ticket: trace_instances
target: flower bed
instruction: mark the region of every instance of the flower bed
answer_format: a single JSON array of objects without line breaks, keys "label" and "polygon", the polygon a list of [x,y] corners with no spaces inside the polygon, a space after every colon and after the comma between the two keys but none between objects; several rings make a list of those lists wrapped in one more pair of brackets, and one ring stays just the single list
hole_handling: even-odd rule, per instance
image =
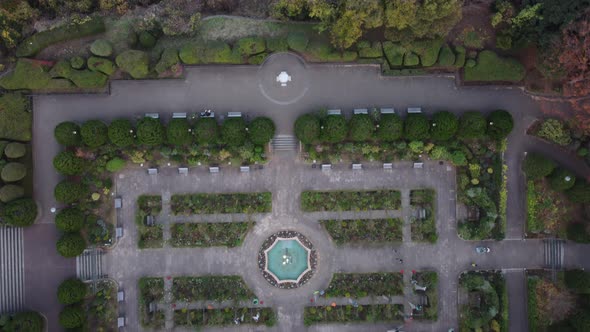
[{"label": "flower bed", "polygon": [[436,192],[432,189],[419,189],[410,191],[410,205],[418,210],[424,209],[425,214],[425,218],[416,217],[412,217],[411,230],[411,236],[413,241],[425,242],[435,243],[437,239],[435,215],[436,212],[435,207],[435,198]]},{"label": "flower bed", "polygon": [[417,272],[413,274],[412,279],[416,281],[417,285],[420,286],[427,287],[426,291],[422,291],[414,289],[414,293],[421,294],[425,294],[428,300],[428,305],[425,306],[423,310],[423,314],[418,314],[415,312],[414,318],[419,319],[423,319],[436,321],[438,317],[438,276],[436,272],[432,271],[423,271],[421,272]]},{"label": "flower bed", "polygon": [[505,279],[501,272],[485,272],[481,273],[475,272],[468,272],[460,276],[460,286],[467,292],[471,293],[480,298],[480,305],[476,306],[465,304],[460,311],[460,329],[467,331],[478,330],[480,329],[485,330],[489,329],[494,330],[507,331],[508,317],[508,303]]},{"label": "flower bed", "polygon": [[328,233],[338,246],[348,243],[383,243],[398,242],[402,241],[402,222],[398,219],[389,218],[391,219],[371,219],[349,220],[324,220],[320,221]]},{"label": "flower bed", "polygon": [[242,193],[220,194],[177,194],[172,196],[171,201],[171,210],[173,214],[178,215],[208,214],[223,213],[262,213],[271,212],[272,196],[271,192],[262,192],[260,193]]},{"label": "flower bed", "polygon": [[322,306],[315,306],[305,307],[304,314],[304,324],[307,326],[314,324],[325,323],[339,323],[362,322],[386,322],[401,321],[403,318],[403,305],[397,304],[378,304],[376,305],[359,305],[357,308],[352,305]]},{"label": "flower bed", "polygon": [[149,306],[152,303],[156,304],[164,300],[164,282],[163,278],[147,277],[143,277],[138,281],[139,297],[139,312],[141,325],[146,328],[164,328],[165,316],[163,310],[157,310],[150,313]]},{"label": "flower bed", "polygon": [[326,290],[326,297],[354,297],[359,298],[369,296],[382,296],[403,295],[403,275],[399,273],[383,272],[378,273],[338,273],[334,274],[331,281]]},{"label": "flower bed", "polygon": [[221,309],[180,309],[174,311],[174,324],[177,326],[189,326],[193,327],[204,326],[232,326],[245,324],[256,325],[265,325],[272,328],[276,323],[276,313],[270,308],[240,308],[230,307]]},{"label": "flower bed", "polygon": [[253,293],[244,282],[241,276],[202,276],[198,277],[175,277],[173,280],[172,291],[173,297],[176,301],[191,302],[205,300],[221,302],[231,300],[231,301],[250,300],[256,296]]},{"label": "flower bed", "polygon": [[97,282],[97,290],[92,297],[86,299],[84,305],[87,316],[86,318],[87,326],[91,326],[94,331],[115,331],[117,323],[118,311],[117,293],[118,291],[116,283],[110,280]]},{"label": "flower bed", "polygon": [[527,235],[536,236],[540,236],[544,233],[564,236],[566,232],[566,227],[572,218],[573,206],[562,194],[549,188],[547,181],[545,179],[527,180]]},{"label": "flower bed", "polygon": [[206,247],[219,246],[236,247],[241,245],[247,233],[254,224],[254,222],[218,222],[214,223],[176,223],[171,226],[171,237],[170,244],[174,247]]},{"label": "flower bed", "polygon": [[302,210],[307,212],[318,211],[357,211],[380,210],[398,210],[401,206],[401,195],[399,191],[395,190],[374,190],[370,191],[304,191],[301,195],[301,206]]},{"label": "flower bed", "polygon": [[158,216],[162,208],[162,201],[161,196],[151,195],[145,195],[138,197],[137,203],[136,222],[139,234],[138,245],[139,248],[162,248],[164,243],[163,236],[163,226],[158,224],[152,226],[148,226],[145,224],[145,220],[148,215],[155,217]]}]

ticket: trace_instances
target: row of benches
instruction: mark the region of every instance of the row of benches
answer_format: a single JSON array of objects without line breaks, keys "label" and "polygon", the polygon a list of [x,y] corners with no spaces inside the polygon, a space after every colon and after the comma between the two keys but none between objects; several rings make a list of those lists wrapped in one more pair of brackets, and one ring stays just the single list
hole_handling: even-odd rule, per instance
[{"label": "row of benches", "polygon": [[[382,114],[396,114],[396,112],[394,108],[388,107],[384,107],[386,108],[379,108],[379,113]],[[356,115],[369,114],[369,109],[365,108],[356,108],[358,109],[353,109],[353,114]],[[407,109],[407,113],[410,114],[422,113],[422,111],[421,107],[408,107]],[[342,113],[341,109],[330,109],[326,111],[328,115],[342,115]]]},{"label": "row of benches", "polygon": [[[189,168],[185,167],[179,167],[178,170],[178,174],[183,175],[188,175],[189,171]],[[221,169],[219,166],[210,166],[209,169],[209,173],[220,173]],[[160,172],[158,168],[148,168],[147,171],[148,175],[156,175]],[[252,170],[252,166],[240,166],[240,169],[239,167],[241,173],[248,173]],[[258,164],[257,169],[261,169],[265,166],[259,165]]]},{"label": "row of benches", "polygon": [[[362,170],[363,168],[362,164],[358,163],[355,163],[351,164],[351,169],[354,170]],[[327,171],[332,170],[332,164],[321,164],[321,167],[320,167],[322,171]],[[424,165],[424,163],[420,162],[417,162],[413,163],[413,168],[418,169],[422,169]],[[393,164],[391,163],[383,163],[383,169],[385,169],[389,170],[393,169]],[[315,168],[316,166],[314,163],[313,167]]]},{"label": "row of benches", "polygon": [[[188,117],[188,113],[184,112],[176,112],[172,113],[172,118],[175,119],[185,119]],[[199,117],[213,118],[215,117],[215,113],[211,110],[207,110],[203,112],[199,112]],[[242,117],[242,113],[240,112],[228,112],[227,115],[228,118],[238,118]],[[159,113],[145,113],[144,117],[148,117],[152,118],[157,119],[161,118]]]}]

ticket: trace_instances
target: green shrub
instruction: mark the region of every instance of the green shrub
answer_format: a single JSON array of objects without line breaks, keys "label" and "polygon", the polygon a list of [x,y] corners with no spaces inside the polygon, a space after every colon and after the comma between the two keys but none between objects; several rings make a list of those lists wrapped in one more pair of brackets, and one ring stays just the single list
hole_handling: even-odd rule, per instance
[{"label": "green shrub", "polygon": [[119,54],[116,58],[116,63],[119,68],[123,71],[129,73],[133,78],[137,79],[144,78],[148,75],[149,71],[149,57],[147,53],[141,51],[135,50],[129,50]]},{"label": "green shrub", "polygon": [[162,53],[158,62],[155,67],[155,69],[158,74],[162,74],[173,66],[179,63],[180,59],[179,60],[178,52],[176,49],[166,48]]},{"label": "green shrub", "polygon": [[405,121],[404,136],[407,140],[414,141],[421,141],[425,140],[429,138],[429,132],[430,126],[429,121],[424,114],[408,114],[408,115]]},{"label": "green shrub", "polygon": [[358,46],[358,53],[360,58],[381,58],[383,55],[383,51],[381,42],[377,41],[376,41],[371,44],[365,45],[367,47],[362,47]]},{"label": "green shrub", "polygon": [[353,141],[360,142],[369,140],[373,138],[373,134],[375,130],[375,127],[372,120],[369,115],[361,114],[353,115],[350,121],[349,126],[349,139]]},{"label": "green shrub", "polygon": [[385,114],[380,117],[379,123],[379,127],[377,128],[376,135],[379,140],[386,142],[392,142],[401,139],[403,132],[403,120],[396,114]]},{"label": "green shrub", "polygon": [[95,17],[83,23],[79,24],[69,24],[58,27],[57,28],[37,33],[24,40],[18,47],[16,51],[16,57],[28,57],[33,56],[45,48],[49,46],[60,42],[84,37],[101,33],[105,31],[105,26],[101,18]]},{"label": "green shrub", "polygon": [[54,157],[53,161],[53,165],[56,170],[60,173],[66,175],[80,175],[84,172],[86,164],[84,159],[76,156],[74,152],[68,151],[62,151]]},{"label": "green shrub", "polygon": [[38,90],[49,87],[51,81],[51,77],[45,70],[42,64],[33,60],[25,59],[19,59],[16,64],[14,71],[5,75],[0,78],[0,86],[8,90],[17,90],[21,89]]},{"label": "green shrub", "polygon": [[99,120],[89,120],[84,123],[81,127],[80,133],[83,141],[86,146],[93,148],[98,147],[103,145],[107,142],[108,138],[108,128],[106,124]]},{"label": "green shrub", "polygon": [[252,141],[254,144],[261,145],[267,144],[274,136],[275,132],[275,124],[270,118],[266,117],[257,117],[248,125],[250,141]]},{"label": "green shrub", "polygon": [[82,143],[80,131],[80,127],[76,123],[67,121],[61,123],[56,126],[54,131],[54,135],[57,141],[60,145],[69,146],[78,146]]},{"label": "green shrub", "polygon": [[571,188],[575,183],[576,179],[575,175],[571,172],[567,170],[563,169],[556,169],[551,175],[549,181],[550,185],[553,190],[560,191],[564,191]]},{"label": "green shrub", "polygon": [[266,45],[265,40],[261,37],[246,37],[238,40],[235,46],[242,55],[247,56],[256,54],[264,52],[266,49]]},{"label": "green shrub", "polygon": [[528,179],[537,179],[545,177],[552,173],[556,166],[555,162],[537,153],[532,152],[527,154],[524,160],[523,165],[523,169]]},{"label": "green shrub", "polygon": [[205,45],[202,55],[202,63],[217,63],[221,64],[236,63],[241,63],[242,61],[241,57],[238,53],[234,54],[231,49],[229,45],[223,42],[219,41],[208,41]]},{"label": "green shrub", "polygon": [[404,47],[397,43],[393,43],[389,41],[383,42],[383,50],[388,62],[389,62],[390,66],[402,66],[404,59],[404,55],[407,51]]},{"label": "green shrub", "polygon": [[112,173],[115,173],[123,169],[126,165],[126,161],[120,158],[116,157],[107,162],[106,166],[106,170]]},{"label": "green shrub", "polygon": [[573,290],[579,294],[590,294],[590,273],[586,272],[582,270],[565,270],[565,282],[568,288]]},{"label": "green shrub", "polygon": [[494,110],[488,117],[488,126],[487,133],[491,138],[499,140],[506,138],[512,130],[514,125],[512,115],[508,112],[504,110]]},{"label": "green shrub", "polygon": [[202,62],[201,58],[203,51],[204,44],[200,43],[193,42],[195,43],[190,43],[184,44],[181,48],[179,52],[179,57],[184,64],[190,64],[188,65],[198,64]]},{"label": "green shrub", "polygon": [[11,184],[7,184],[0,188],[0,201],[4,203],[7,203],[16,199],[20,198],[24,196],[24,188],[20,186]]},{"label": "green shrub", "polygon": [[585,204],[590,203],[590,185],[585,181],[576,181],[573,187],[566,191],[566,194],[570,201],[577,203],[583,203]]},{"label": "green shrub", "polygon": [[132,124],[129,120],[125,119],[118,119],[113,121],[112,121],[108,127],[108,132],[107,134],[110,142],[118,147],[126,147],[130,146],[135,143],[134,133],[134,129]]},{"label": "green shrub", "polygon": [[500,33],[496,35],[496,47],[500,49],[507,50],[511,49],[512,47],[512,37],[508,34],[502,33]]},{"label": "green shrub", "polygon": [[4,331],[8,331],[39,332],[44,332],[44,324],[45,320],[39,313],[31,311],[26,312],[21,312],[17,313],[9,319],[4,326],[3,324]]},{"label": "green shrub", "polygon": [[179,146],[186,145],[192,142],[192,130],[187,119],[176,118],[171,120],[170,121],[167,128],[167,139],[168,143]]},{"label": "green shrub", "polygon": [[59,285],[57,295],[59,303],[65,305],[70,305],[82,302],[86,296],[88,289],[86,284],[79,279],[75,278],[71,278],[65,280]]},{"label": "green shrub", "polygon": [[477,64],[476,60],[474,59],[467,59],[465,66],[467,68],[474,68]]},{"label": "green shrub", "polygon": [[410,45],[409,49],[415,53],[420,57],[420,61],[423,67],[428,67],[434,65],[438,59],[439,53],[443,43],[443,39],[434,39],[432,40],[427,40],[415,41]]},{"label": "green shrub", "polygon": [[262,64],[268,55],[267,53],[263,53],[259,54],[248,57],[247,62],[249,64],[255,65],[259,65]]},{"label": "green shrub", "polygon": [[67,329],[71,329],[78,328],[83,326],[86,320],[86,314],[81,306],[67,306],[60,312],[59,317],[59,322],[61,326]]},{"label": "green shrub", "polygon": [[273,52],[283,52],[288,51],[289,47],[289,45],[287,41],[287,38],[283,37],[275,37],[267,39],[266,44],[268,51]]},{"label": "green shrub", "polygon": [[305,144],[310,144],[318,141],[320,136],[320,121],[318,117],[312,114],[305,114],[298,117],[296,121],[294,126],[294,130],[295,134],[300,141]]},{"label": "green shrub", "polygon": [[83,68],[85,64],[85,59],[80,56],[75,56],[70,59],[70,66],[75,69],[81,69]]},{"label": "green shrub", "polygon": [[113,51],[113,50],[112,46],[110,42],[104,39],[97,39],[91,44],[90,48],[90,52],[94,55],[100,57],[108,57],[112,55]]},{"label": "green shrub", "polygon": [[237,146],[241,146],[245,143],[247,135],[246,129],[246,125],[245,121],[241,118],[227,118],[223,123],[221,127],[221,136],[225,144],[236,147]]},{"label": "green shrub", "polygon": [[328,115],[322,122],[322,128],[320,136],[321,140],[328,143],[336,143],[341,142],[345,140],[348,132],[346,119],[341,115]]},{"label": "green shrub", "polygon": [[37,206],[34,200],[27,198],[22,198],[20,199],[14,200],[6,204],[3,209],[0,213],[4,222],[10,225],[18,227],[26,227],[31,225],[34,223],[37,216]]},{"label": "green shrub", "polygon": [[438,141],[445,141],[449,140],[455,136],[457,132],[458,128],[458,120],[454,114],[446,111],[441,111],[434,114],[432,122],[431,131],[431,139]]},{"label": "green shrub", "polygon": [[556,119],[546,119],[541,125],[537,134],[540,137],[548,140],[554,143],[563,146],[568,146],[571,142],[571,135],[569,130],[565,126],[562,122]]},{"label": "green shrub", "polygon": [[24,164],[17,162],[9,162],[2,168],[1,173],[1,179],[5,182],[14,182],[22,180],[26,176],[27,172],[26,166]]},{"label": "green shrub", "polygon": [[56,201],[66,204],[70,204],[75,203],[79,201],[86,196],[88,192],[88,188],[84,185],[80,183],[73,182],[65,180],[57,184],[54,190],[54,194]]},{"label": "green shrub", "polygon": [[482,113],[475,111],[469,111],[462,114],[462,115],[459,121],[459,125],[458,136],[462,138],[468,139],[472,139],[481,138],[485,135],[487,126],[487,122],[485,118]]},{"label": "green shrub", "polygon": [[297,52],[304,52],[306,49],[309,42],[309,40],[306,34],[302,32],[291,32],[288,34],[287,41],[288,47],[292,50],[296,51]]},{"label": "green shrub", "polygon": [[219,133],[218,124],[214,118],[200,118],[196,123],[194,129],[195,136],[197,143],[202,144],[212,144],[217,142],[218,137]]},{"label": "green shrub", "polygon": [[[58,229],[63,232],[68,233],[75,232],[79,232],[84,226],[84,222],[85,218],[84,214],[80,208],[74,207],[70,207],[60,210],[56,215],[55,220],[55,224]],[[64,304],[72,304],[70,303],[61,303]]]},{"label": "green shrub", "polygon": [[23,141],[29,141],[31,138],[32,114],[28,110],[28,99],[27,99],[19,93],[6,93],[0,96],[0,138]]},{"label": "green shrub", "polygon": [[520,82],[524,77],[526,72],[524,66],[515,59],[509,58],[502,58],[493,52],[488,50],[484,50],[478,54],[477,64],[473,67],[466,66],[464,74],[464,81],[497,81]]},{"label": "green shrub", "polygon": [[[8,144],[7,144],[4,150],[4,154],[5,154],[7,158],[16,159],[25,156],[26,152],[26,147],[24,144],[16,142],[12,142]],[[2,153],[0,150],[0,157]]]},{"label": "green shrub", "polygon": [[407,52],[404,57],[403,65],[406,66],[416,66],[420,64],[420,61],[419,56],[412,52]]},{"label": "green shrub", "polygon": [[310,42],[306,50],[307,54],[319,61],[326,62],[341,62],[354,61],[359,55],[355,52],[351,51],[347,51],[341,52],[333,49],[329,43],[318,40],[313,40],[315,41]]},{"label": "green shrub", "polygon": [[460,68],[464,66],[465,65],[466,55],[466,49],[462,46],[455,46],[455,50],[456,56],[454,66],[458,68]]},{"label": "green shrub", "polygon": [[56,248],[60,255],[67,258],[79,256],[84,251],[86,247],[86,243],[84,239],[81,234],[77,233],[66,233],[61,236],[61,238],[57,241]]},{"label": "green shrub", "polygon": [[110,76],[111,75],[116,71],[116,68],[113,62],[108,59],[95,57],[90,57],[87,61],[88,69],[105,74]]},{"label": "green shrub", "polygon": [[146,49],[150,49],[154,47],[155,46],[157,41],[155,37],[150,33],[146,31],[143,31],[139,33],[139,37],[138,39],[139,43],[142,47]]},{"label": "green shrub", "polygon": [[[101,72],[89,70],[71,70],[67,78],[73,82],[77,87],[90,89],[97,88],[105,87],[108,77]],[[106,68],[106,64],[104,67]]]},{"label": "green shrub", "polygon": [[144,145],[151,146],[155,146],[163,144],[165,140],[166,132],[164,127],[161,123],[159,119],[155,119],[150,117],[144,117],[138,121],[137,126],[137,138],[139,143]]},{"label": "green shrub", "polygon": [[590,235],[587,229],[586,224],[577,222],[572,222],[567,225],[567,236],[568,240],[571,240],[575,242],[582,243],[590,243]]},{"label": "green shrub", "polygon": [[439,65],[442,66],[447,67],[454,66],[456,60],[455,55],[452,49],[447,45],[445,45],[440,51],[438,62]]}]

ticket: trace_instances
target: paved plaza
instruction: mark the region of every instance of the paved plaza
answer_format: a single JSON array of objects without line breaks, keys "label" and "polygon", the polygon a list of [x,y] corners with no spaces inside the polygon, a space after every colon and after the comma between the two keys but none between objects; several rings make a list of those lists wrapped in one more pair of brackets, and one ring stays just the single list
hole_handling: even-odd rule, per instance
[{"label": "paved plaza", "polygon": [[[53,130],[59,122],[141,116],[147,112],[158,112],[165,119],[174,112],[194,112],[211,108],[219,114],[237,110],[249,117],[264,115],[271,117],[277,126],[277,134],[292,135],[293,123],[299,115],[324,107],[342,108],[346,113],[357,107],[390,106],[400,110],[410,106],[421,106],[427,114],[442,110],[460,113],[471,110],[486,112],[504,108],[513,114],[515,123],[504,158],[508,168],[508,200],[506,241],[466,242],[457,236],[456,172],[452,165],[427,162],[423,169],[413,169],[411,163],[394,163],[394,170],[383,170],[380,165],[368,165],[363,171],[351,171],[348,165],[336,165],[332,171],[324,172],[298,161],[294,153],[277,152],[263,169],[244,174],[233,168],[223,167],[220,174],[211,174],[203,167],[191,168],[189,175],[179,175],[177,168],[163,167],[157,176],[149,176],[144,168],[131,168],[114,176],[116,195],[123,197],[124,203],[117,216],[118,223],[124,226],[125,235],[104,257],[104,271],[126,291],[126,300],[120,310],[128,319],[127,331],[139,331],[137,281],[144,276],[163,276],[217,274],[239,274],[259,298],[279,313],[276,331],[355,331],[368,328],[357,325],[315,325],[309,328],[303,326],[303,308],[310,303],[313,291],[326,288],[334,272],[355,272],[404,271],[404,280],[409,281],[411,270],[435,270],[439,278],[438,321],[432,323],[415,321],[405,326],[407,331],[443,331],[458,327],[458,278],[461,272],[472,269],[471,262],[478,261],[478,269],[503,270],[508,283],[510,331],[527,331],[525,269],[543,268],[543,243],[539,240],[524,240],[525,208],[525,184],[520,164],[525,151],[541,151],[585,178],[590,176],[588,167],[562,150],[526,135],[526,128],[540,115],[537,103],[519,89],[496,87],[457,87],[453,77],[381,77],[377,66],[365,65],[307,65],[291,55],[280,55],[269,59],[268,67],[246,66],[204,66],[187,68],[184,80],[113,81],[107,95],[50,95],[33,97],[34,133],[33,137],[35,198],[40,204],[40,221],[24,233],[26,305],[48,316],[49,331],[58,331],[57,317],[59,310],[55,293],[58,284],[67,277],[75,275],[75,261],[57,257],[54,246],[58,236],[50,209],[56,206],[53,189],[61,178],[52,167],[52,159],[61,149],[53,138]],[[167,223],[182,221],[243,221],[250,217],[257,222],[240,247],[137,249],[137,230],[135,225],[136,201],[141,194],[163,195],[162,219]],[[315,245],[319,256],[318,269],[306,284],[294,290],[278,289],[267,283],[258,269],[256,258],[262,242],[271,234],[284,229],[299,231]],[[182,193],[259,192],[272,192],[272,213],[249,216],[239,215],[171,216],[169,201],[172,194]],[[337,213],[303,213],[300,208],[300,195],[303,190],[334,190],[339,189],[396,189],[402,192],[401,210]],[[401,217],[404,222],[402,242],[396,245],[382,246],[336,246],[317,221],[322,219],[381,218],[385,216]],[[411,242],[409,218],[409,191],[420,188],[433,188],[436,192],[436,221],[438,240],[435,244]],[[267,88],[266,68],[283,68],[290,72],[297,91],[284,91]],[[567,242],[565,246],[565,268],[590,267],[590,261],[583,255],[590,247]],[[492,254],[477,256],[473,248],[482,243],[492,249]],[[393,328],[394,324],[367,325],[370,330],[383,331]],[[403,296],[386,300],[408,306]],[[252,330],[252,327],[236,328],[231,330]],[[167,326],[171,327],[169,308]],[[329,304],[321,299],[315,304]],[[360,304],[371,299],[359,299]]]}]

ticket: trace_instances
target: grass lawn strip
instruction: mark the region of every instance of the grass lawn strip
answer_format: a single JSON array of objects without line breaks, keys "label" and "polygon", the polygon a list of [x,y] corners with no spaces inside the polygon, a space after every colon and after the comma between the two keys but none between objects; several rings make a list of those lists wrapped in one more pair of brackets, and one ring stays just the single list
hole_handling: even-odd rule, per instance
[{"label": "grass lawn strip", "polygon": [[399,273],[387,272],[381,272],[379,273],[338,273],[334,274],[330,283],[326,291],[326,296],[331,297],[353,297],[360,298],[368,296],[382,296],[403,295],[403,275]]},{"label": "grass lawn strip", "polygon": [[389,219],[369,219],[347,220],[326,220],[320,221],[328,233],[337,245],[349,243],[383,243],[398,242],[402,241],[402,222],[398,219],[391,218]]},{"label": "grass lawn strip", "polygon": [[373,190],[369,191],[303,191],[301,197],[301,204],[302,210],[307,212],[320,211],[357,211],[380,210],[398,210],[401,206],[401,195],[399,191],[395,190]]},{"label": "grass lawn strip", "polygon": [[220,194],[207,194],[203,193],[195,194],[177,194],[172,196],[171,201],[171,210],[173,214],[178,215],[210,214],[221,213],[264,213],[271,212],[272,196],[270,192],[262,192],[258,193],[242,193]]}]

